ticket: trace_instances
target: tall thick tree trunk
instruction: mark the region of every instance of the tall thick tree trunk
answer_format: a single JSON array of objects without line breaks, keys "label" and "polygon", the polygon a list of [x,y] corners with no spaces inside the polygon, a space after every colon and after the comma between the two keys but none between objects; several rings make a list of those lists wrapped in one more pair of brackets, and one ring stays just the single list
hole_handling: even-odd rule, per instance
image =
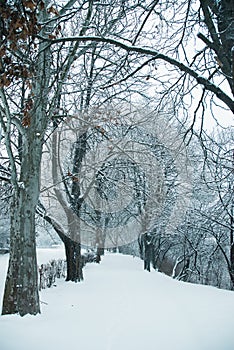
[{"label": "tall thick tree trunk", "polygon": [[23,154],[20,180],[17,187],[15,187],[11,208],[11,240],[9,264],[5,286],[2,314],[9,314],[18,313],[22,316],[28,313],[33,315],[40,313],[40,309],[38,291],[38,279],[36,253],[35,230],[35,214],[39,193],[39,180],[41,145],[39,139],[27,144],[29,145],[28,152]]},{"label": "tall thick tree trunk", "polygon": [[5,287],[3,303],[2,314],[9,314],[18,313],[22,316],[28,313],[35,315],[40,312],[38,291],[37,268],[36,254],[35,233],[35,214],[31,206],[31,201],[28,201],[25,191],[21,189],[19,193],[15,193],[13,202],[12,203],[11,226],[11,237],[10,258]]}]

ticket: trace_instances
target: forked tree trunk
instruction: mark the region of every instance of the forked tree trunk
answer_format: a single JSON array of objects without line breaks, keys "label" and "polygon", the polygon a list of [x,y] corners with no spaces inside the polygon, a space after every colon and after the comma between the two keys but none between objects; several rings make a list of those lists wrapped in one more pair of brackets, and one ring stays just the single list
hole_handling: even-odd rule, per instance
[{"label": "forked tree trunk", "polygon": [[67,267],[67,274],[66,281],[75,281],[73,282],[82,281],[83,279],[83,270],[84,262],[82,258],[81,251],[81,245],[79,239],[73,240],[64,233],[62,227],[51,217],[47,215],[42,215],[42,216],[47,222],[51,224],[64,244],[66,257]]},{"label": "forked tree trunk", "polygon": [[[72,194],[75,198],[74,202],[75,202],[74,206],[76,209],[76,213],[72,207],[72,204],[67,202],[64,198],[63,193],[57,186],[60,180],[58,175],[59,165],[59,150],[59,140],[58,133],[55,131],[52,136],[52,175],[54,186],[54,191],[57,199],[63,209],[67,219],[68,232],[66,234],[59,224],[46,215],[45,219],[50,222],[63,242],[65,247],[67,266],[67,276],[66,281],[73,281],[75,282],[83,280],[83,263],[81,253],[79,211],[81,206],[80,189],[78,182],[73,182],[72,187]],[[75,160],[73,160],[73,174],[79,174],[79,167],[81,163],[80,157],[84,156],[86,148],[86,133],[81,137],[76,144],[75,155]]]}]

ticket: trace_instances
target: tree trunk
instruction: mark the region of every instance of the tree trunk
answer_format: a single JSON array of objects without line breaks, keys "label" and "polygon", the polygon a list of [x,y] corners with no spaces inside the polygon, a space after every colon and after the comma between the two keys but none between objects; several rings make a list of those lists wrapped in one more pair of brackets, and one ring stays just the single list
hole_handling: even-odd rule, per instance
[{"label": "tree trunk", "polygon": [[101,256],[104,256],[105,252],[105,242],[106,236],[105,227],[102,229],[101,227],[97,227],[96,234],[96,253],[98,257],[99,263],[101,260]]},{"label": "tree trunk", "polygon": [[81,245],[79,241],[80,240],[73,240],[65,234],[60,226],[54,219],[47,215],[44,215],[40,214],[47,222],[51,224],[64,244],[66,257],[67,267],[67,274],[66,281],[73,281],[75,282],[83,280],[83,270],[84,262],[82,258],[81,251]]},{"label": "tree trunk", "polygon": [[24,158],[22,165],[21,177],[18,188],[15,189],[11,206],[11,240],[9,264],[5,286],[2,314],[9,314],[18,313],[22,316],[28,313],[34,315],[40,312],[38,289],[38,279],[36,253],[35,224],[35,212],[39,194],[39,180],[40,158],[37,153],[35,154],[29,152]]},{"label": "tree trunk", "polygon": [[67,262],[67,276],[66,281],[73,281],[75,282],[83,280],[83,273],[82,271],[84,263],[82,260],[81,252],[80,233],[79,235],[80,230],[79,217],[76,216],[71,209],[67,211],[67,216],[69,233],[69,237],[64,237],[64,242],[66,254]]},{"label": "tree trunk", "polygon": [[105,252],[105,248],[101,245],[100,247],[98,244],[97,249],[97,251],[96,252],[99,258],[101,259],[101,256],[104,256]]},{"label": "tree trunk", "polygon": [[67,274],[66,281],[71,281],[75,282],[83,280],[83,273],[82,269],[84,264],[81,254],[81,252],[80,243],[73,241],[67,237],[67,238],[64,242],[66,255],[67,265]]},{"label": "tree trunk", "polygon": [[[57,199],[63,209],[67,219],[68,229],[67,235],[55,221],[47,216],[44,218],[49,222],[50,222],[63,242],[64,243],[67,263],[67,276],[66,281],[73,281],[75,282],[83,280],[83,273],[82,269],[84,264],[82,260],[80,238],[79,212],[81,204],[80,193],[80,186],[75,180],[72,185],[72,192],[75,198],[74,203],[68,203],[64,198],[63,193],[57,186],[60,180],[58,174],[59,165],[58,160],[58,153],[59,142],[58,133],[55,131],[52,136],[52,174],[54,186],[55,186],[54,191]],[[86,141],[86,134],[83,134],[76,144],[75,153],[73,164],[74,164],[73,173],[77,175],[79,173],[79,169],[81,162],[79,156],[83,157],[85,153]]]}]

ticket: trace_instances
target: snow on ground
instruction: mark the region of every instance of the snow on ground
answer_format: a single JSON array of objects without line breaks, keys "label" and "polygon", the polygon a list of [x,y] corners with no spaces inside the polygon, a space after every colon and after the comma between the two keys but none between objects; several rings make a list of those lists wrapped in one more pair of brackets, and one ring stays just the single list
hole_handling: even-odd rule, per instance
[{"label": "snow on ground", "polygon": [[[174,280],[162,274],[155,272],[149,273],[142,270],[142,262],[137,258],[116,254],[107,254],[101,264],[88,264],[85,268],[85,282],[75,284],[59,280],[56,287],[44,290],[40,294],[42,315],[20,317],[16,315],[0,316],[0,350],[64,350],[69,349],[92,350],[226,350],[234,350],[234,293],[229,291],[221,290],[211,287],[188,284]],[[52,258],[51,254],[55,254],[57,258],[62,257],[60,249],[55,252],[40,249],[38,253],[40,262],[47,262]],[[3,281],[6,268],[6,256],[0,256],[0,292],[2,293]]]},{"label": "snow on ground", "polygon": [[46,248],[48,249],[42,248],[38,248],[37,251],[37,259],[38,265],[40,265],[44,263],[48,263],[49,261],[54,259],[56,260],[61,259],[65,259],[65,251],[62,246],[57,246],[53,248]]}]

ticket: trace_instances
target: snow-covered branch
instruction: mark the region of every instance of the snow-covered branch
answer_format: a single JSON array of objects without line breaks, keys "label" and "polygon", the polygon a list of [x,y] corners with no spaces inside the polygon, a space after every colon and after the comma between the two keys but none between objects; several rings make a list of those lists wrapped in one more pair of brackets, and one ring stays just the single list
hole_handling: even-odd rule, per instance
[{"label": "snow-covered branch", "polygon": [[69,42],[86,42],[91,41],[96,42],[107,43],[121,48],[127,52],[133,52],[138,53],[144,55],[152,56],[156,59],[162,60],[178,68],[178,69],[194,78],[198,84],[202,85],[207,90],[213,93],[234,113],[234,100],[229,96],[222,90],[208,79],[194,71],[192,68],[173,58],[169,56],[150,48],[130,45],[121,41],[115,39],[103,37],[95,36],[78,36],[62,38],[50,39],[40,36],[38,37],[41,39],[50,42],[51,45],[58,43]]}]

